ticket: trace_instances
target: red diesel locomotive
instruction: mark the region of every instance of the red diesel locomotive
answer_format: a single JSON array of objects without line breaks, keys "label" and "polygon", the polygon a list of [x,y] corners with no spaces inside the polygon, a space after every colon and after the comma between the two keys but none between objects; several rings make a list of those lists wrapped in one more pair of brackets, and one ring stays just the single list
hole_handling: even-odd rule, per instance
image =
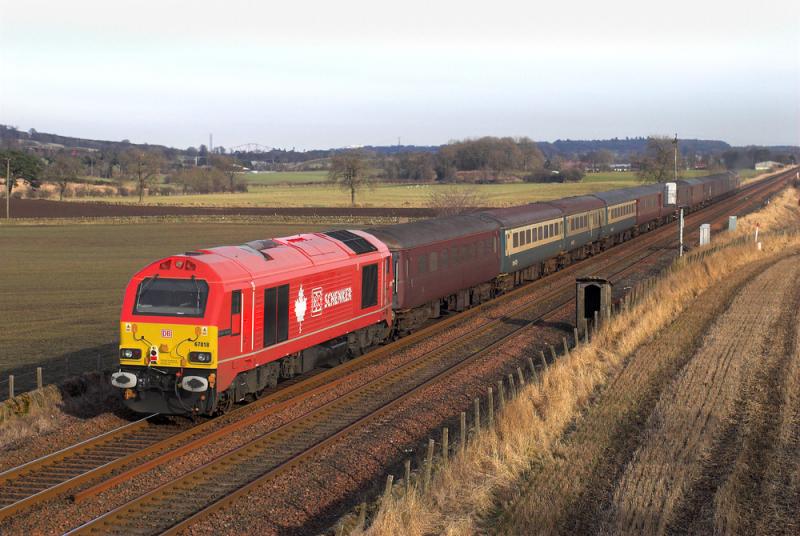
[{"label": "red diesel locomotive", "polygon": [[210,414],[227,410],[233,403],[258,396],[264,389],[276,385],[279,378],[288,378],[310,370],[320,362],[340,361],[388,338],[392,327],[391,305],[393,280],[392,265],[387,247],[366,232],[342,230],[251,242],[241,246],[227,246],[189,252],[157,261],[135,274],[125,291],[120,328],[120,369],[112,375],[112,385],[123,389],[126,405],[135,411],[183,414]]}]

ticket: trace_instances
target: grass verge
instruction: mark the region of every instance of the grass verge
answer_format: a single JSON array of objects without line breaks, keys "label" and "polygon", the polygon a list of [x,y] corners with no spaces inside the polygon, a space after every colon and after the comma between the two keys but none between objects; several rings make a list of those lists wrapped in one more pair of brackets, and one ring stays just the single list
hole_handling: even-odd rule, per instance
[{"label": "grass verge", "polygon": [[[484,433],[435,476],[428,494],[415,493],[383,503],[367,532],[371,534],[466,534],[488,529],[481,524],[487,516],[496,519],[503,517],[505,505],[497,503],[498,497],[514,497],[519,484],[529,472],[558,466],[559,446],[602,389],[625,365],[626,359],[654,335],[676,320],[697,297],[746,265],[775,257],[800,247],[800,238],[795,234],[765,236],[763,251],[758,251],[751,242],[741,243],[741,237],[749,234],[748,225],[759,220],[763,232],[800,224],[800,215],[796,208],[796,190],[787,190],[762,211],[742,219],[739,231],[716,238],[715,249],[705,256],[693,255],[660,281],[647,298],[628,311],[616,316],[591,343],[575,350],[549,368],[538,383],[526,386],[499,417],[495,428]],[[541,512],[566,507],[573,498],[573,491],[581,482],[571,482],[555,473],[551,477],[560,481],[546,490],[531,489],[526,499],[533,497]],[[539,525],[534,529],[520,518],[506,521],[502,529],[511,533],[558,532],[560,520],[556,515],[548,517],[552,525]]]}]

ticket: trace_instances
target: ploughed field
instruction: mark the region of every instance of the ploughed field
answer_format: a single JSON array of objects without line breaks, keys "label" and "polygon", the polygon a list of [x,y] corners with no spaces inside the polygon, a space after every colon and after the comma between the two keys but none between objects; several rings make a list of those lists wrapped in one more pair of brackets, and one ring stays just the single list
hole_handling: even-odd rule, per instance
[{"label": "ploughed field", "polygon": [[[110,223],[0,226],[0,326],[0,378],[4,379],[9,371],[21,372],[37,365],[44,366],[45,382],[53,381],[65,371],[68,356],[72,373],[94,369],[99,357],[105,367],[115,362],[120,308],[125,285],[136,271],[161,257],[198,248],[243,243],[252,240],[331,228],[331,225],[191,222]],[[18,378],[18,390],[25,387]]]},{"label": "ploughed field", "polygon": [[797,534],[800,530],[800,350],[798,332],[800,257],[797,253],[777,261],[753,263],[699,297],[677,321],[639,350],[564,439],[555,456],[530,471],[521,498],[500,517],[499,531],[515,532],[525,525],[538,533],[665,534]]}]

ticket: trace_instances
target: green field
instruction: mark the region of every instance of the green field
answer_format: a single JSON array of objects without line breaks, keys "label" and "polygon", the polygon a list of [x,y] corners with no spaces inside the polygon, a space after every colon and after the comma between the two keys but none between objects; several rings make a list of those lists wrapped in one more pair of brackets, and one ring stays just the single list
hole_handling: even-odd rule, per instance
[{"label": "green field", "polygon": [[319,171],[299,172],[271,172],[249,173],[241,175],[248,184],[255,185],[295,184],[300,184],[326,182],[328,179],[328,172],[324,170]]},{"label": "green field", "polygon": [[[640,184],[634,172],[606,172],[589,174],[579,183],[560,183],[544,184],[524,183],[459,185],[444,185],[436,183],[408,184],[384,183],[376,182],[372,189],[365,189],[357,193],[356,204],[362,207],[426,207],[433,192],[451,188],[475,190],[483,206],[508,206],[590,193]],[[145,204],[199,206],[228,206],[345,207],[350,206],[349,193],[327,182],[325,171],[313,172],[281,172],[246,175],[249,185],[249,191],[245,193],[231,193],[165,196],[150,196],[145,199]],[[123,197],[80,198],[81,201],[90,201],[128,203],[138,203],[138,196]],[[683,173],[685,177],[702,176],[706,172],[691,171]]]},{"label": "green field", "polygon": [[161,257],[198,248],[224,244],[238,244],[254,239],[290,235],[302,231],[315,230],[312,226],[250,223],[162,223],[27,225],[0,225],[0,326],[0,372],[25,364],[44,363],[46,375],[62,363],[55,357],[116,343],[122,295],[130,276],[145,265]]}]

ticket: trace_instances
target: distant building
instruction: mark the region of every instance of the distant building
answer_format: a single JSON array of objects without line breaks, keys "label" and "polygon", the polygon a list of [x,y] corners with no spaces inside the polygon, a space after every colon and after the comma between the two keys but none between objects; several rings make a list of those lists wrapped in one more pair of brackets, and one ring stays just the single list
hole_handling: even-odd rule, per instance
[{"label": "distant building", "polygon": [[782,167],[781,163],[773,161],[762,161],[764,162],[759,162],[755,164],[755,170],[768,170],[777,167]]},{"label": "distant building", "polygon": [[632,167],[630,163],[616,163],[610,165],[610,169],[613,171],[618,172],[622,172],[631,171]]}]

